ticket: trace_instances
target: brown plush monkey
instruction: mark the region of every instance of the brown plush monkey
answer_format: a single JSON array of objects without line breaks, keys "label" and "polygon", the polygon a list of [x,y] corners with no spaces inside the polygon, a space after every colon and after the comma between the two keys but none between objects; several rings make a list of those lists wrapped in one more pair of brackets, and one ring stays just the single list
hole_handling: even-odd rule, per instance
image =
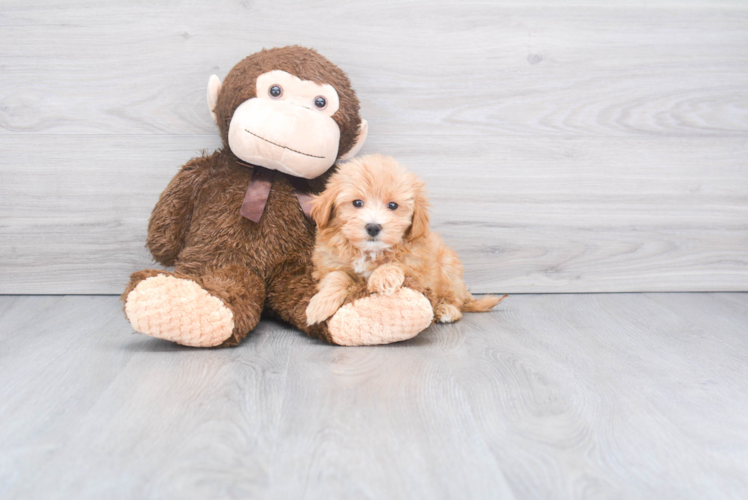
[{"label": "brown plush monkey", "polygon": [[310,335],[341,345],[383,344],[413,337],[428,326],[434,317],[430,303],[420,292],[405,288],[392,296],[359,294],[358,299],[341,307],[326,323],[307,327],[305,310],[317,287],[311,276],[315,226],[306,213],[311,194],[320,192],[335,161],[356,155],[367,135],[367,123],[359,117],[359,102],[345,73],[315,51],[295,46],[261,51],[236,64],[222,84],[214,74],[208,84],[208,103],[223,140],[223,149],[191,160],[178,172],[159,199],[149,222],[147,245],[155,260],[166,266],[174,266],[174,271],[145,270],[134,273],[122,296],[127,317],[136,331],[192,347],[235,346],[256,326],[263,311],[286,321]]}]

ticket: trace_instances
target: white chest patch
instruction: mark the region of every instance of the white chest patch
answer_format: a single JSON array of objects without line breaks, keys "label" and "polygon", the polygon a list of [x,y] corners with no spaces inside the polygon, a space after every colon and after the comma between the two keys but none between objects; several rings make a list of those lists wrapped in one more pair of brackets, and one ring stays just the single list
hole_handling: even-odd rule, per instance
[{"label": "white chest patch", "polygon": [[374,251],[372,252],[362,252],[361,257],[353,261],[353,265],[354,271],[358,274],[368,278],[376,267],[375,263],[378,256],[379,252]]},{"label": "white chest patch", "polygon": [[374,270],[378,267],[377,260],[381,257],[383,253],[389,249],[389,245],[379,241],[367,242],[361,250],[361,257],[353,261],[354,272],[368,279]]}]

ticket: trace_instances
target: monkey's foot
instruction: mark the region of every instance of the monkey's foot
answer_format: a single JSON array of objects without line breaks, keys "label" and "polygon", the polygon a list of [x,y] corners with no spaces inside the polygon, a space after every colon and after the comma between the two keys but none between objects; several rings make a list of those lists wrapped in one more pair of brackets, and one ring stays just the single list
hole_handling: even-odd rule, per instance
[{"label": "monkey's foot", "polygon": [[220,299],[211,295],[193,281],[162,274],[143,279],[127,296],[125,304],[125,314],[135,330],[141,333],[187,346],[198,347],[211,347],[219,345],[231,336],[234,326],[233,314]]},{"label": "monkey's foot", "polygon": [[433,308],[425,296],[409,288],[402,288],[391,295],[377,294],[370,295],[343,306],[328,321],[328,331],[334,343],[347,346],[353,346],[386,344],[410,339],[428,327],[433,319]]}]

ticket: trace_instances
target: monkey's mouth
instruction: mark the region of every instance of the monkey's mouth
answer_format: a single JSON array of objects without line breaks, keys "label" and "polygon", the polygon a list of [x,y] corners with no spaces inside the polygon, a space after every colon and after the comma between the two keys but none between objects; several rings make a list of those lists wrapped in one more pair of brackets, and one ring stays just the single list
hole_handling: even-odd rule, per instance
[{"label": "monkey's mouth", "polygon": [[256,137],[261,140],[273,145],[290,151],[295,153],[309,157],[320,159],[324,159],[324,156],[317,156],[301,152],[285,146],[276,143],[266,139],[254,133],[247,129],[243,129],[248,133]]}]

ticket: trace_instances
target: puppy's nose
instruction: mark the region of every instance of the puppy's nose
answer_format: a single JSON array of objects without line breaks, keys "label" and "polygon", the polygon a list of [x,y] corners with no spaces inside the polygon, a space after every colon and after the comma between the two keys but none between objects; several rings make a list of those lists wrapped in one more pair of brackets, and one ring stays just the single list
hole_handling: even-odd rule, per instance
[{"label": "puppy's nose", "polygon": [[369,223],[367,224],[366,224],[365,228],[367,232],[371,237],[375,237],[376,236],[380,233],[381,229],[381,225],[379,224]]}]

